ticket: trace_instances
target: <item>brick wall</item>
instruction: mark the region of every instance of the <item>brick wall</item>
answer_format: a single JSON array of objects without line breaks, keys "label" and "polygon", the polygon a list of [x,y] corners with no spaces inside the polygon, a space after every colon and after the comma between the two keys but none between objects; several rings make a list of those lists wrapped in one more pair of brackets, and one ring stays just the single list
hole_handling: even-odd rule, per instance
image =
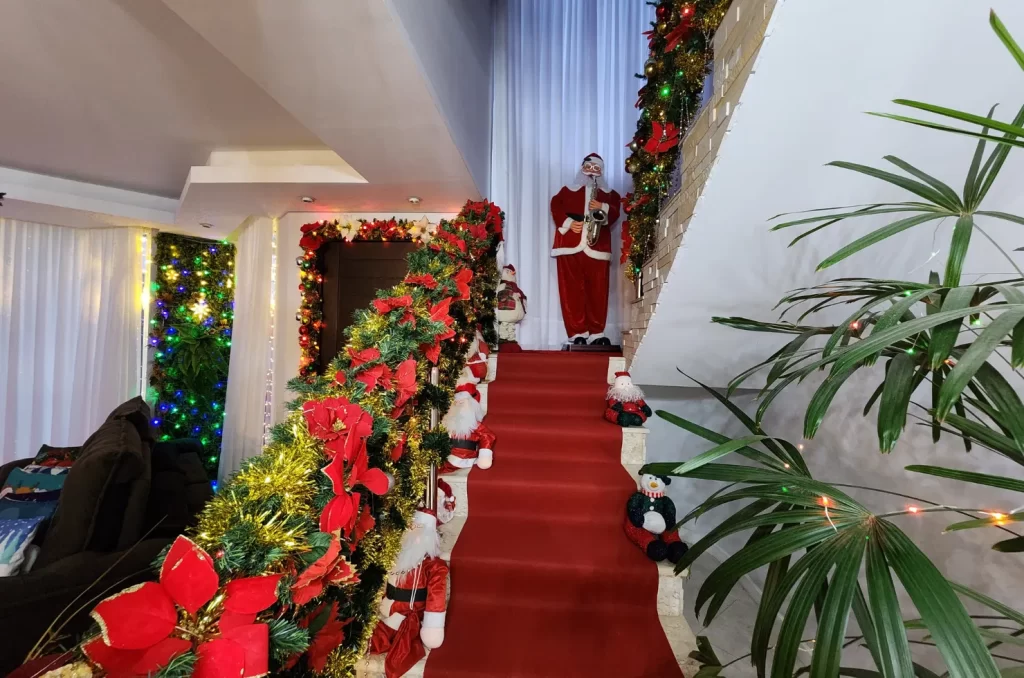
[{"label": "brick wall", "polygon": [[624,352],[629,364],[645,334],[651,317],[658,305],[659,292],[670,269],[729,125],[734,111],[763,41],[767,25],[777,0],[734,0],[714,39],[714,93],[705,108],[692,124],[681,145],[682,188],[664,204],[660,212],[656,252],[645,264],[643,272],[643,298],[637,299],[635,285],[625,279],[622,298],[628,308],[622,316],[627,319],[622,342]]}]

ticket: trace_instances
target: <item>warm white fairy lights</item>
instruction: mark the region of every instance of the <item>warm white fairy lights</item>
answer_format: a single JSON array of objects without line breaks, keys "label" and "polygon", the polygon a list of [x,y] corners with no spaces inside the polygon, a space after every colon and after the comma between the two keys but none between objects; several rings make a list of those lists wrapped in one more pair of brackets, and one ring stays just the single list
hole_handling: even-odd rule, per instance
[{"label": "warm white fairy lights", "polygon": [[269,444],[270,430],[273,424],[274,362],[276,323],[276,292],[278,256],[277,252],[278,238],[278,221],[275,217],[272,221],[271,249],[270,288],[269,303],[270,323],[269,327],[267,368],[265,380],[263,431],[263,446]]}]

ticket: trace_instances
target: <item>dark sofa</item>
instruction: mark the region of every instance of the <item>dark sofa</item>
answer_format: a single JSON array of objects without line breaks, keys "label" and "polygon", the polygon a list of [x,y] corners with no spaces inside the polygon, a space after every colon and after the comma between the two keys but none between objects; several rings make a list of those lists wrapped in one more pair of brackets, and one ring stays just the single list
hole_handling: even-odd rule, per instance
[{"label": "dark sofa", "polygon": [[[80,448],[65,482],[55,515],[42,537],[35,541],[42,548],[30,573],[0,578],[0,628],[4,629],[4,642],[0,644],[0,676],[18,666],[50,625],[66,607],[76,611],[60,635],[71,642],[90,625],[89,613],[97,600],[130,585],[155,578],[151,563],[191,523],[213,493],[200,458],[202,448],[197,440],[156,441],[149,425],[150,409],[139,397],[120,406]],[[0,467],[0,486],[15,467],[25,466],[33,460],[27,458]]]}]

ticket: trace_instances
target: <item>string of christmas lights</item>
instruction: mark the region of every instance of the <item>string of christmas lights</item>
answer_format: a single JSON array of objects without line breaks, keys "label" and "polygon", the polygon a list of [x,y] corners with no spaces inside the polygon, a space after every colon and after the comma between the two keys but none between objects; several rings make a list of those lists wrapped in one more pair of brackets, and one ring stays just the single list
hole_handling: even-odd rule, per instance
[{"label": "string of christmas lights", "polygon": [[235,247],[225,241],[220,242],[161,232],[156,237],[156,278],[151,284],[154,306],[150,322],[149,343],[153,358],[148,401],[154,405],[153,426],[160,430],[160,439],[191,438],[199,440],[204,450],[203,463],[211,480],[216,477],[220,455],[234,307],[234,267]]},{"label": "string of christmas lights", "polygon": [[662,201],[669,193],[672,174],[679,158],[679,144],[699,110],[704,84],[713,59],[713,36],[723,18],[731,0],[666,0],[646,3],[656,7],[656,20],[645,34],[648,38],[650,52],[643,73],[635,75],[646,82],[638,92],[637,106],[640,110],[636,133],[628,145],[632,152],[625,162],[626,172],[632,175],[634,190],[625,196],[623,209],[627,216],[622,228],[622,261],[627,277],[633,281],[655,251],[658,216]]},{"label": "string of christmas lights", "polygon": [[299,268],[301,303],[295,319],[299,322],[299,342],[301,349],[299,376],[308,379],[313,378],[316,374],[319,357],[319,342],[324,323],[322,315],[322,291],[323,275],[317,253],[324,244],[334,241],[357,242],[377,241],[382,242],[429,242],[437,227],[424,217],[416,221],[390,219],[384,220],[359,220],[355,222],[325,221],[310,223],[301,227],[302,236],[299,243],[305,253],[295,261]]}]

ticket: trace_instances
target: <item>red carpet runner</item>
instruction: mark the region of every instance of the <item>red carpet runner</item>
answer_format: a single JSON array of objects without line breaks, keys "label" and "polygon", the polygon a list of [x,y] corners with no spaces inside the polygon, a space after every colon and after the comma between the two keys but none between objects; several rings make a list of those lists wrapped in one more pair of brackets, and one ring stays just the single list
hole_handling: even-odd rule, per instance
[{"label": "red carpet runner", "polygon": [[657,567],[622,534],[625,501],[636,486],[620,463],[621,431],[602,419],[608,356],[551,352],[500,355],[497,381],[490,386],[487,423],[497,435],[493,468],[472,471],[469,482],[469,518],[452,552],[452,590],[444,645],[430,654],[425,675],[431,678],[522,678],[543,676],[565,678],[668,678],[682,675],[657,617]]}]

